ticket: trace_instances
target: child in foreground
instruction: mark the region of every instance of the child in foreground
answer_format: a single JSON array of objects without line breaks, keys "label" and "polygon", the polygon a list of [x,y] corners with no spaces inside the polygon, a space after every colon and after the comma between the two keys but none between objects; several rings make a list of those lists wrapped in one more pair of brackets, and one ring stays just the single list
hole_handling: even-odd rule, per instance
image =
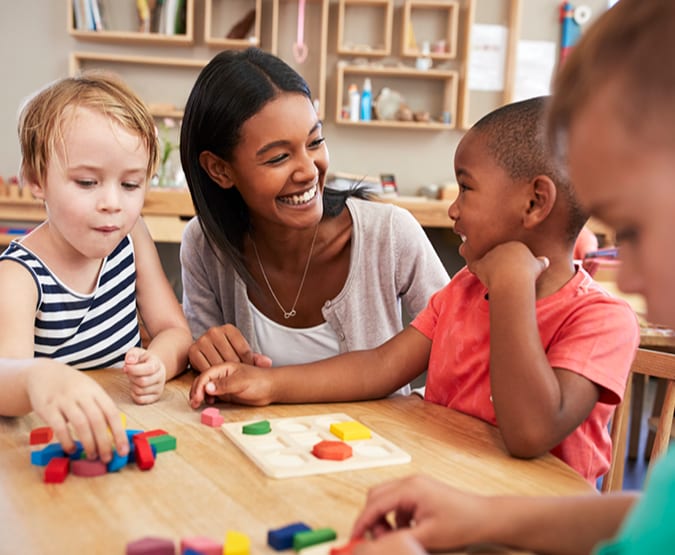
[{"label": "child in foreground", "polygon": [[[113,401],[90,379],[76,370],[121,367],[129,379],[131,398],[138,404],[152,403],[160,398],[165,382],[185,369],[191,336],[179,304],[165,276],[152,238],[140,217],[147,186],[157,164],[157,136],[153,119],[140,99],[126,85],[111,75],[93,73],[57,81],[41,90],[28,101],[20,114],[19,129],[22,156],[21,171],[22,185],[44,203],[48,219],[27,235],[13,242],[0,256],[0,320],[10,323],[0,336],[0,391],[0,415],[16,416],[35,410],[53,429],[66,450],[75,448],[67,424],[72,424],[90,457],[109,458],[111,443],[107,428],[112,430],[116,447],[123,453],[128,446]],[[139,314],[152,339],[147,349],[141,348],[138,318]]]},{"label": "child in foreground", "polygon": [[386,396],[428,369],[425,399],[472,415],[499,426],[509,453],[521,457],[535,457],[551,451],[592,482],[607,471],[612,450],[607,426],[613,407],[621,398],[639,335],[637,319],[628,305],[604,292],[583,269],[574,267],[572,253],[575,240],[587,217],[575,201],[568,180],[546,152],[543,121],[547,98],[536,98],[499,108],[479,121],[461,140],[455,156],[455,170],[460,192],[448,212],[462,241],[459,251],[467,263],[445,288],[436,293],[412,325],[376,349],[355,352],[310,364],[264,369],[232,363],[215,366],[195,379],[191,394],[192,407],[198,407],[207,395],[224,395],[226,400],[249,404],[316,402],[360,400]]},{"label": "child in foreground", "polygon": [[[615,229],[620,246],[619,286],[626,292],[645,295],[649,321],[675,328],[675,257],[672,252],[675,227],[675,65],[664,65],[655,52],[675,52],[675,4],[670,0],[622,0],[589,28],[565,63],[555,82],[549,134],[558,153],[566,158],[579,200],[597,217]],[[540,553],[557,554],[635,555],[672,553],[675,539],[672,517],[675,512],[675,450],[671,449],[651,470],[642,499],[629,492],[570,497],[485,497],[457,490],[429,478],[414,477],[377,486],[371,491],[365,508],[352,531],[357,538],[369,531],[380,539],[360,544],[355,554],[422,554],[421,543],[427,550],[446,551],[487,542]],[[392,531],[384,517],[393,512],[399,531]]]}]

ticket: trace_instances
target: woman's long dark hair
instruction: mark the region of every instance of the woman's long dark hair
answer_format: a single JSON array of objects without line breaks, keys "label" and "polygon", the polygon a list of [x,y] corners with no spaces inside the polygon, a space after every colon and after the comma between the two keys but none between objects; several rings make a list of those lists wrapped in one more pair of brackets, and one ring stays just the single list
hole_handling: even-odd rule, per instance
[{"label": "woman's long dark hair", "polygon": [[[252,279],[244,264],[243,251],[244,236],[250,231],[250,217],[248,208],[236,187],[224,189],[214,182],[200,164],[199,157],[202,152],[209,151],[229,162],[241,138],[241,128],[245,122],[281,93],[299,93],[311,100],[311,92],[305,80],[293,69],[279,58],[256,48],[251,48],[241,51],[224,51],[216,55],[201,71],[187,100],[180,135],[180,149],[181,161],[196,213],[209,244],[219,258],[223,254],[247,282]],[[359,188],[347,191],[323,190],[324,217],[333,217],[341,212],[348,196],[366,197],[365,192]]]}]

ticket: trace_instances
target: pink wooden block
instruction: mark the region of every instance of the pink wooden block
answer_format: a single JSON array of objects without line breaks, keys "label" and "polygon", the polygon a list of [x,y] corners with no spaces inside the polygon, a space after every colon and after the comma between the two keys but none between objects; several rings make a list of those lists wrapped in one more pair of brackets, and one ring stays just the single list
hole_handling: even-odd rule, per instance
[{"label": "pink wooden block", "polygon": [[71,462],[71,470],[72,474],[83,477],[91,477],[103,475],[107,473],[107,465],[99,460],[78,459]]},{"label": "pink wooden block", "polygon": [[223,424],[224,418],[220,415],[220,411],[214,407],[210,407],[203,410],[201,414],[201,423],[213,427],[218,427]]},{"label": "pink wooden block", "polygon": [[180,546],[180,553],[182,554],[189,549],[204,555],[223,555],[223,545],[207,537],[189,537],[181,539]]},{"label": "pink wooden block", "polygon": [[66,478],[68,474],[70,459],[66,457],[55,457],[50,460],[45,469],[44,478],[44,483],[62,483]]},{"label": "pink wooden block", "polygon": [[175,555],[175,549],[174,542],[169,539],[153,537],[146,537],[128,543],[126,547],[126,555]]}]

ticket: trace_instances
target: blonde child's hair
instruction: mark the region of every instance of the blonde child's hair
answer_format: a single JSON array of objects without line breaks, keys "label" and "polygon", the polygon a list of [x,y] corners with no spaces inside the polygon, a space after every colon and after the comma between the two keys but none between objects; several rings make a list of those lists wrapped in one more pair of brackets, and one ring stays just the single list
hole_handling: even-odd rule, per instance
[{"label": "blonde child's hair", "polygon": [[88,71],[77,76],[60,79],[39,90],[25,102],[19,114],[18,130],[21,152],[21,167],[20,172],[22,181],[29,179],[34,182],[44,184],[46,179],[47,167],[58,146],[63,144],[64,130],[76,107],[88,108],[100,112],[124,128],[138,135],[147,148],[149,156],[146,177],[148,181],[157,168],[159,153],[157,130],[152,116],[144,103],[136,93],[117,76],[111,73],[98,71]]},{"label": "blonde child's hair", "polygon": [[648,126],[653,141],[655,135],[665,141],[674,142],[675,108],[675,72],[667,61],[668,53],[675,52],[675,2],[671,0],[621,0],[584,34],[562,66],[554,81],[554,94],[548,117],[548,139],[557,156],[564,161],[566,157],[567,137],[572,120],[601,88],[611,85],[622,92],[612,99],[617,119],[637,141],[645,139],[639,134]]}]

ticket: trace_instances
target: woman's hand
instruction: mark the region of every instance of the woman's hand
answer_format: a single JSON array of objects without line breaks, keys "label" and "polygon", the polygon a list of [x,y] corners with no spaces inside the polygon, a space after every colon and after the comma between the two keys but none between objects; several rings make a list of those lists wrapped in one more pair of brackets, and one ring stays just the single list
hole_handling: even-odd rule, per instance
[{"label": "woman's hand", "polygon": [[266,368],[271,367],[272,362],[269,357],[252,351],[248,342],[241,333],[239,329],[229,323],[225,325],[211,328],[192,344],[189,350],[190,365],[199,372],[204,372],[213,366],[227,362],[241,362],[245,364]]}]

